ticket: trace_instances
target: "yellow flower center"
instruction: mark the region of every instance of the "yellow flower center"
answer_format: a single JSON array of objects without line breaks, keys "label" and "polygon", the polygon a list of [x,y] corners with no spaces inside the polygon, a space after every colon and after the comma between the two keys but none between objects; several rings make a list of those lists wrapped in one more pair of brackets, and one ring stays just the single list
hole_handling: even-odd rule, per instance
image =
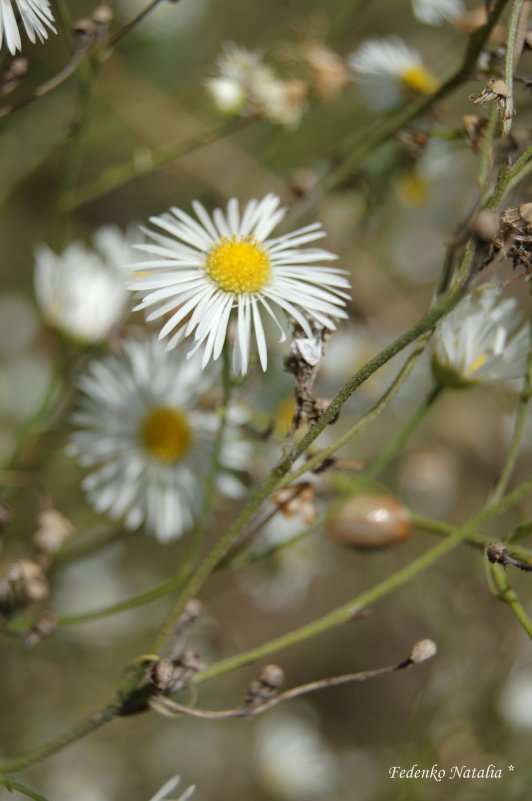
[{"label": "yellow flower center", "polygon": [[484,365],[488,357],[486,353],[484,353],[477,357],[471,364],[465,372],[468,376],[473,374]]},{"label": "yellow flower center", "polygon": [[435,92],[437,88],[437,82],[433,75],[423,66],[415,66],[404,71],[401,76],[404,83],[409,89],[422,94],[431,94]]},{"label": "yellow flower center", "polygon": [[421,176],[414,171],[404,174],[396,181],[395,188],[400,201],[406,206],[411,208],[421,206],[428,201],[429,195],[428,186]]},{"label": "yellow flower center", "polygon": [[150,455],[161,462],[170,463],[178,461],[183,458],[189,449],[192,437],[190,426],[184,413],[180,410],[164,407],[153,407],[141,422],[140,431],[140,437],[143,444]]},{"label": "yellow flower center", "polygon": [[237,294],[258,292],[269,282],[271,275],[271,265],[268,255],[256,242],[252,237],[242,240],[238,240],[234,237],[230,239],[224,237],[208,254],[206,265],[207,274],[220,288],[227,292]]}]

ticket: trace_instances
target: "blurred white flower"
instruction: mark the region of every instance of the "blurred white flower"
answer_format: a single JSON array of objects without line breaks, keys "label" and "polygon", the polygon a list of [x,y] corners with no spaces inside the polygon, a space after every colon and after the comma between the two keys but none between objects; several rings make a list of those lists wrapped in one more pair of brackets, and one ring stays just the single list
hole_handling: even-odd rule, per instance
[{"label": "blurred white flower", "polygon": [[516,313],[516,301],[511,298],[502,299],[500,290],[484,286],[462,300],[456,307],[439,325],[433,338],[433,370],[438,381],[443,385],[459,387],[516,379],[524,376],[529,343],[529,331],[521,316]]},{"label": "blurred white flower", "polygon": [[432,94],[437,88],[436,80],[424,65],[419,53],[405,44],[399,37],[391,36],[386,38],[377,38],[366,41],[353,53],[348,58],[348,62],[355,74],[355,79],[366,94],[370,106],[376,110],[385,110],[401,104],[412,94]]},{"label": "blurred white flower", "polygon": [[532,668],[530,664],[521,666],[511,673],[503,688],[498,700],[498,706],[501,717],[513,728],[526,732],[532,732]]},{"label": "blurred white flower", "polygon": [[130,241],[116,228],[111,226],[99,229],[93,236],[94,250],[90,250],[78,242],[71,243],[61,255],[57,255],[44,244],[37,247],[34,280],[36,298],[46,322],[54,328],[83,343],[97,342],[105,339],[114,325],[118,324],[124,315],[128,299],[128,295],[119,266],[131,262],[132,254]]},{"label": "blurred white flower", "polygon": [[0,0],[0,50],[4,43],[12,55],[22,48],[20,33],[13,4],[14,1],[27,35],[31,42],[35,44],[37,37],[42,43],[48,36],[47,27],[55,33],[54,20],[48,0]]},{"label": "blurred white flower", "polygon": [[154,796],[149,801],[188,801],[194,793],[195,789],[194,785],[190,786],[185,792],[180,795],[178,799],[169,799],[169,793],[176,789],[180,782],[180,776],[176,775],[166,782]]},{"label": "blurred white flower", "polygon": [[216,110],[223,115],[233,115],[240,114],[263,116],[277,124],[293,128],[299,123],[304,107],[306,88],[300,80],[281,80],[270,67],[264,64],[260,55],[232,43],[225,45],[222,55],[216,60],[217,75],[205,81],[207,91]]},{"label": "blurred white flower", "polygon": [[[78,430],[71,435],[69,452],[77,456],[82,465],[94,468],[82,484],[90,502],[98,512],[105,512],[113,519],[124,518],[126,527],[132,529],[142,524],[162,542],[180,537],[192,524],[201,504],[201,488],[208,472],[219,421],[215,413],[198,408],[199,395],[213,385],[197,358],[186,361],[182,351],[168,352],[161,343],[151,339],[143,342],[127,340],[122,355],[113,355],[92,363],[80,383],[82,398],[72,419]],[[248,446],[238,438],[236,423],[239,419],[238,408],[230,412],[221,458],[221,470],[218,485],[223,493],[235,495],[241,489],[239,481],[224,470],[245,470],[248,459]]]},{"label": "blurred white flower", "polygon": [[461,0],[412,0],[414,14],[418,20],[426,24],[433,25],[441,24],[444,20],[453,21],[465,13],[465,7]]},{"label": "blurred white flower", "polygon": [[261,784],[271,797],[280,801],[307,801],[311,799],[330,798],[334,797],[338,766],[334,755],[311,721],[297,715],[285,712],[280,712],[263,719],[258,723],[255,744],[255,759],[258,776]]},{"label": "blurred white flower", "polygon": [[337,259],[335,255],[321,248],[300,248],[325,236],[320,223],[315,223],[279,237],[269,238],[272,231],[287,214],[276,195],[269,194],[260,201],[247,202],[241,214],[235,197],[229,201],[226,213],[216,208],[211,217],[199,201],[192,202],[198,221],[177,207],[149,221],[164,232],[144,231],[153,242],[137,246],[152,257],[148,260],[129,266],[132,277],[128,288],[139,292],[143,299],[136,309],[155,309],[146,316],[148,321],[169,315],[160,332],[160,339],[176,331],[169,340],[168,349],[193,332],[196,343],[191,353],[203,346],[203,365],[220,356],[227,334],[232,311],[236,312],[237,321],[233,354],[234,371],[247,374],[253,327],[261,366],[267,368],[267,348],[262,317],[263,313],[277,321],[283,341],[286,337],[270,304],[275,304],[292,317],[310,338],[313,332],[307,320],[312,319],[324,327],[335,329],[335,318],[346,318],[345,306],[349,284],[342,271],[322,264]]}]

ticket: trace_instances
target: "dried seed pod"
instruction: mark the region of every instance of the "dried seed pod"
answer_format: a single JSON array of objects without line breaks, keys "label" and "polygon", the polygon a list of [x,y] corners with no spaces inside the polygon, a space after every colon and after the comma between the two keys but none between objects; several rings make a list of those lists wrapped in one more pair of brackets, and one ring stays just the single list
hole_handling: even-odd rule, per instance
[{"label": "dried seed pod", "polygon": [[494,212],[486,210],[479,212],[471,223],[471,232],[482,242],[489,242],[495,239],[499,232],[499,220],[498,215]]},{"label": "dried seed pod", "polygon": [[23,608],[31,603],[46,599],[49,594],[49,586],[41,566],[29,560],[21,560],[9,565],[5,575],[0,581],[0,613],[7,615],[19,608]]},{"label": "dried seed pod", "polygon": [[405,541],[411,534],[411,524],[409,512],[399,500],[389,495],[365,494],[360,494],[348,500],[339,511],[326,525],[327,536],[335,543],[362,549],[376,549],[385,547]]},{"label": "dried seed pod", "polygon": [[74,528],[70,520],[57,510],[53,509],[46,509],[40,513],[38,519],[39,527],[33,538],[35,545],[44,553],[48,555],[55,554],[63,545],[65,541],[72,535]]},{"label": "dried seed pod", "polygon": [[272,664],[266,666],[262,669],[258,679],[253,681],[250,685],[244,703],[246,707],[259,705],[267,701],[278,694],[279,690],[284,685],[285,675],[283,669],[276,665]]},{"label": "dried seed pod", "polygon": [[164,657],[159,659],[148,667],[147,674],[148,680],[159,690],[163,692],[171,690],[175,682],[178,670],[171,659]]},{"label": "dried seed pod", "polygon": [[437,647],[435,642],[429,639],[417,641],[412,648],[409,659],[412,663],[417,664],[428,660],[434,657],[437,652]]}]

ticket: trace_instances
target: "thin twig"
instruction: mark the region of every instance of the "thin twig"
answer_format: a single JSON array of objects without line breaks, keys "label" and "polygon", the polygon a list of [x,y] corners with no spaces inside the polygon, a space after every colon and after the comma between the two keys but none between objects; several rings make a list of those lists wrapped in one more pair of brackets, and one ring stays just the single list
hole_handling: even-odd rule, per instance
[{"label": "thin twig", "polygon": [[[281,704],[299,697],[330,688],[357,682],[362,682],[405,669],[433,657],[437,651],[435,645],[429,641],[422,641],[415,644],[409,656],[398,663],[389,666],[325,678],[294,687],[282,692],[263,702],[254,705],[246,704],[230,709],[217,711],[200,709],[180,704],[165,696],[155,696],[150,700],[149,704],[152,709],[166,715],[177,716],[183,715],[208,720],[225,720],[233,718],[246,718],[255,717]],[[422,660],[415,657],[416,649],[421,650],[420,646],[425,647],[427,654]]]}]

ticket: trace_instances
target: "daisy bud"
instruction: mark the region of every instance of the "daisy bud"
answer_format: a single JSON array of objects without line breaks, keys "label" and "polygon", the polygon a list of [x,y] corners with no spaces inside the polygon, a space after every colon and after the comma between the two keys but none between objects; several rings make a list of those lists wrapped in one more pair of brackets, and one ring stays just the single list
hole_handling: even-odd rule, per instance
[{"label": "daisy bud", "polygon": [[411,531],[411,525],[409,512],[401,502],[392,496],[384,495],[361,494],[349,499],[340,510],[326,525],[327,536],[335,543],[362,549],[378,549],[403,542],[409,538]]},{"label": "daisy bud", "polygon": [[263,703],[278,694],[285,681],[285,675],[283,669],[276,665],[267,665],[262,670],[257,680],[253,681],[250,686],[244,704],[246,706],[255,706]]},{"label": "daisy bud", "polygon": [[435,642],[429,639],[425,639],[415,643],[411,651],[409,659],[411,663],[418,664],[434,657],[437,652],[437,647]]}]

